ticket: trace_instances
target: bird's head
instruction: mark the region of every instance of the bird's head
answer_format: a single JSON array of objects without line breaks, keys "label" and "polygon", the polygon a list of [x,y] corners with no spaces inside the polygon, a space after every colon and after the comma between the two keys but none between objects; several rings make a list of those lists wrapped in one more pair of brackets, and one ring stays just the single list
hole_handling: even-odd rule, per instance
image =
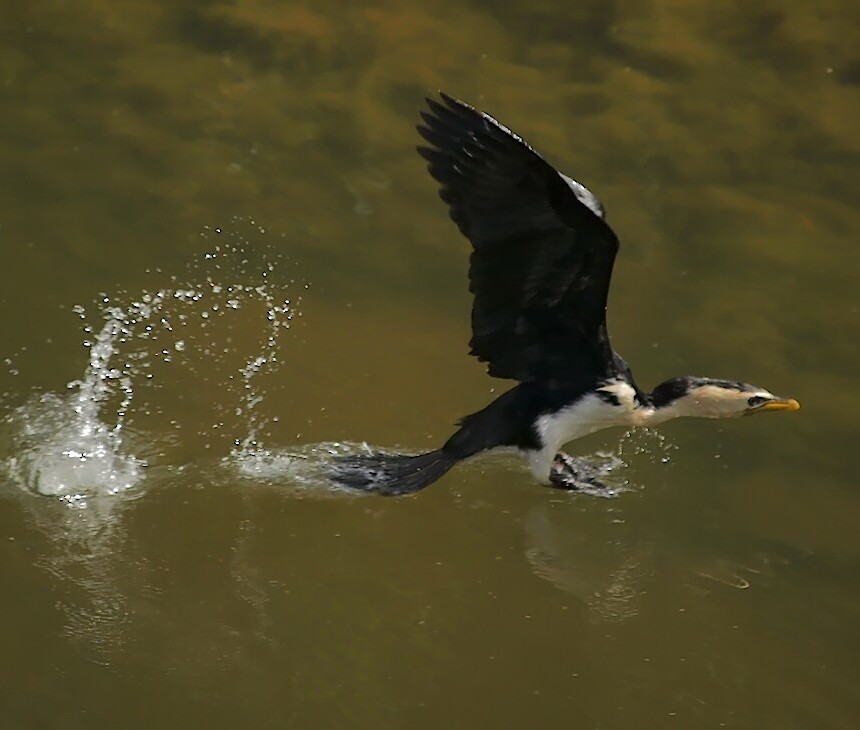
[{"label": "bird's head", "polygon": [[764,389],[747,383],[698,377],[686,376],[670,379],[660,384],[652,392],[650,397],[656,413],[663,413],[668,417],[688,416],[710,418],[726,418],[750,415],[765,412],[798,410],[801,406],[796,400],[777,396]]}]

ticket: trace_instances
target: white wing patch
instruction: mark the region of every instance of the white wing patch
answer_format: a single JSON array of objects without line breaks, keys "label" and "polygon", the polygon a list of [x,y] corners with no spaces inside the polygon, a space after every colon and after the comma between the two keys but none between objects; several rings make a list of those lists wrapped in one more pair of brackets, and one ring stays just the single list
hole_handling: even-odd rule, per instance
[{"label": "white wing patch", "polygon": [[602,219],[605,219],[605,210],[602,204],[594,194],[583,185],[575,180],[561,173],[559,173],[562,178],[567,184],[580,202]]}]

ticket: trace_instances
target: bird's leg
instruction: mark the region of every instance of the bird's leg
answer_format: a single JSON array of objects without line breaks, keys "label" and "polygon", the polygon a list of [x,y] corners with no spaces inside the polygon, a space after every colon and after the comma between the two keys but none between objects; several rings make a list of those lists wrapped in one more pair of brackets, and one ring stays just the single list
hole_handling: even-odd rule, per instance
[{"label": "bird's leg", "polygon": [[560,451],[556,455],[550,470],[550,485],[556,488],[571,491],[592,491],[596,489],[608,489],[607,485],[601,481],[600,477],[608,471],[602,465],[592,463],[582,458],[577,458]]}]

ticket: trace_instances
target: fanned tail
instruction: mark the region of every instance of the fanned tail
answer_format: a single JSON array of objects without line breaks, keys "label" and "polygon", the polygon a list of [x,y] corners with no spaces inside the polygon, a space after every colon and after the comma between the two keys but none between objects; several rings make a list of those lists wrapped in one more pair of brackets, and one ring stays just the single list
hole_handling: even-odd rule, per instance
[{"label": "fanned tail", "polygon": [[360,490],[387,495],[400,495],[412,493],[420,490],[442,477],[460,459],[440,449],[427,453],[413,456],[397,454],[352,455],[337,457],[330,468],[329,475],[332,480],[341,485]]}]

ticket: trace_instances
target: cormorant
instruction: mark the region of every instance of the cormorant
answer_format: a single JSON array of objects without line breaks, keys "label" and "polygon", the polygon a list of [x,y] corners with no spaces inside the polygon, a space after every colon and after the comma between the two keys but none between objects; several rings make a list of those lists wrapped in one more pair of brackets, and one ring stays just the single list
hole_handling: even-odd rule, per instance
[{"label": "cormorant", "polygon": [[536,479],[564,488],[577,488],[576,461],[559,451],[565,443],[610,426],[652,426],[680,416],[723,418],[773,411],[795,411],[800,403],[744,382],[687,376],[668,379],[648,394],[638,387],[626,362],[610,346],[605,316],[609,284],[619,242],[606,220],[603,205],[584,185],[558,172],[519,136],[487,114],[441,92],[441,101],[427,99],[429,110],[421,113],[424,123],[416,128],[427,144],[418,148],[455,223],[472,244],[469,278],[473,296],[471,354],[487,364],[490,376],[517,381],[517,385],[481,410],[460,420],[459,429],[439,449],[420,455],[376,454],[340,457],[333,466],[331,475],[340,484],[389,495],[412,493],[437,480],[461,460],[496,447],[517,447],[527,460]]}]

